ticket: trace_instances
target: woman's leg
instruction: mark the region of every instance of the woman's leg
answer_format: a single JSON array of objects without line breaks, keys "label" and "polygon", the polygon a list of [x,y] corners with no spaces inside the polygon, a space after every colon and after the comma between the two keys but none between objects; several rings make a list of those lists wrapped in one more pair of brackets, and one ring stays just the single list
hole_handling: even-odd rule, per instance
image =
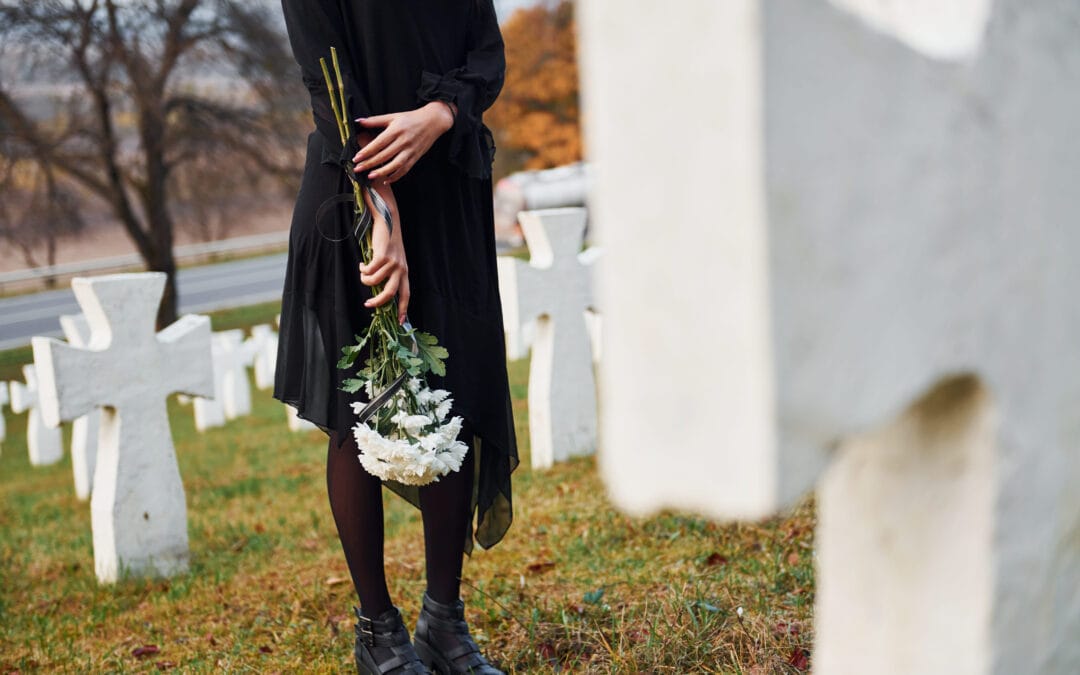
[{"label": "woman's leg", "polygon": [[442,477],[439,481],[420,488],[420,501],[424,531],[426,564],[427,592],[434,599],[442,603],[453,604],[459,599],[465,541],[471,524],[471,507],[474,467],[474,453],[472,445],[473,429],[467,421],[463,426],[458,438],[470,446],[460,470]]},{"label": "woman's leg", "polygon": [[339,448],[336,436],[330,438],[327,462],[327,485],[330,504],[351,577],[360,600],[361,610],[365,616],[375,617],[392,608],[385,577],[384,562],[384,528],[381,481],[364,470],[357,458],[359,452],[351,433]]}]

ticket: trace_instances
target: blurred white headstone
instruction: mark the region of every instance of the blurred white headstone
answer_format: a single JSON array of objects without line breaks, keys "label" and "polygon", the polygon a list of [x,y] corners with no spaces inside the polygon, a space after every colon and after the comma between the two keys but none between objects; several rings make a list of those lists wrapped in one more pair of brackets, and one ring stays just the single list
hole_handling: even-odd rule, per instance
[{"label": "blurred white headstone", "polygon": [[26,365],[22,368],[26,384],[15,381],[10,383],[11,406],[13,412],[19,414],[28,412],[26,437],[30,464],[34,466],[43,466],[55,464],[62,459],[63,454],[61,429],[47,426],[42,417],[39,398],[40,394],[37,373],[35,365]]},{"label": "blurred white headstone", "polygon": [[276,364],[278,341],[277,334],[269,324],[261,324],[251,327],[251,336],[245,343],[246,348],[254,355],[253,359],[255,386],[262,391],[273,387]]},{"label": "blurred white headstone", "polygon": [[[72,465],[75,488],[77,498],[84,501],[90,497],[96,460],[98,438],[100,423],[100,409],[95,409],[86,415],[76,418],[72,423],[71,446]],[[60,320],[61,326],[68,343],[79,348],[87,349],[90,342],[90,328],[85,316],[81,315],[61,315]]]},{"label": "blurred white headstone", "polygon": [[176,460],[165,399],[175,391],[203,397],[212,394],[213,384],[210,351],[210,325],[208,317],[188,315],[155,334],[156,315],[166,280],[163,273],[145,273],[73,279],[72,288],[90,324],[92,338],[86,350],[49,338],[33,338],[34,359],[40,369],[42,414],[50,425],[77,418],[96,408],[103,408],[100,441],[91,502],[95,566],[98,579],[105,584],[124,576],[167,576],[187,570],[188,552],[186,499]]},{"label": "blurred white headstone", "polygon": [[248,377],[247,370],[252,364],[255,355],[249,344],[245,346],[243,332],[237,329],[214,333],[213,337],[215,344],[214,359],[215,371],[221,370],[214,376],[220,379],[221,396],[225,417],[230,420],[251,414],[252,406],[250,381]]},{"label": "blurred white headstone", "polygon": [[309,421],[299,417],[295,408],[286,404],[287,422],[288,428],[293,432],[300,432],[319,429],[317,426]]},{"label": "blurred white headstone", "polygon": [[3,441],[6,441],[6,424],[4,412],[4,408],[9,402],[9,386],[7,382],[0,381],[0,450],[2,450]]},{"label": "blurred white headstone", "polygon": [[[583,0],[579,7],[588,144],[595,162],[596,188],[590,203],[605,251],[599,291],[605,315],[601,468],[616,503],[636,513],[683,507],[725,518],[759,518],[789,505],[820,481],[815,671],[826,673],[1080,673],[1080,376],[1080,231],[1075,222],[1080,209],[1080,4],[1047,0],[998,0],[983,30],[979,2],[953,26],[948,3],[922,3],[918,21],[900,23],[880,14],[874,31],[854,15],[823,0],[690,0],[675,7],[645,0]],[[959,25],[980,38],[957,40],[966,63],[943,60],[931,45]],[[641,105],[641,91],[664,105]]]},{"label": "blurred white headstone", "polygon": [[519,217],[531,257],[529,264],[515,259],[501,259],[499,270],[499,280],[505,326],[508,334],[516,334],[525,322],[535,321],[528,395],[532,466],[543,469],[572,456],[591,454],[596,448],[596,391],[592,364],[591,345],[585,317],[586,311],[593,309],[591,271],[595,252],[580,253],[588,214],[582,207],[522,212]]}]

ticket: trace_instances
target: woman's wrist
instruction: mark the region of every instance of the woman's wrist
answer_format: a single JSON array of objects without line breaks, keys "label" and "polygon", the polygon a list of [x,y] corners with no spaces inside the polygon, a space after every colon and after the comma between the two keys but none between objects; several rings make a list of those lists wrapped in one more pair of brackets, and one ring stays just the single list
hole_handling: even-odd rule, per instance
[{"label": "woman's wrist", "polygon": [[452,128],[455,122],[457,112],[457,108],[452,102],[437,100],[428,103],[427,107],[432,108],[439,125],[440,133],[444,133]]}]

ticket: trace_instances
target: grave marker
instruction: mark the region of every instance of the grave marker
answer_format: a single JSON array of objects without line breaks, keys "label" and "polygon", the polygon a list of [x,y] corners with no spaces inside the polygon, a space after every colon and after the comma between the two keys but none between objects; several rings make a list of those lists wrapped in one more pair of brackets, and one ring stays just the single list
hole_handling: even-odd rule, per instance
[{"label": "grave marker", "polygon": [[[1080,229],[1074,224],[1080,209],[1080,45],[1076,4],[1038,0],[963,1],[970,12],[954,25],[940,2],[910,21],[859,10],[858,16],[821,0],[692,0],[672,8],[643,0],[585,0],[580,7],[586,128],[596,165],[596,189],[591,203],[606,252],[600,285],[607,336],[600,376],[604,402],[602,470],[615,502],[639,514],[670,505],[727,518],[759,518],[790,504],[819,482],[819,516],[815,672],[882,673],[1080,673],[1080,341]],[[665,106],[640,106],[641,90]],[[843,0],[845,6],[905,4]]]},{"label": "grave marker", "polygon": [[596,448],[596,391],[592,365],[590,336],[586,325],[585,312],[594,307],[590,272],[596,251],[580,252],[585,230],[587,211],[581,208],[563,208],[520,213],[519,219],[532,256],[529,263],[513,259],[501,259],[499,271],[504,320],[509,335],[518,335],[523,324],[536,319],[529,380],[530,437],[533,468],[545,468],[573,456],[591,454]]},{"label": "grave marker", "polygon": [[[72,422],[71,447],[72,465],[75,488],[77,498],[84,501],[90,497],[96,460],[98,437],[101,412],[98,408],[85,415],[77,418]],[[69,344],[82,349],[87,349],[91,339],[89,323],[83,315],[62,315],[60,319],[61,327]]]},{"label": "grave marker", "polygon": [[210,356],[210,326],[208,317],[188,315],[156,334],[154,325],[166,275],[148,272],[73,279],[72,287],[91,328],[92,339],[86,350],[47,338],[33,338],[34,356],[41,373],[43,417],[52,424],[76,418],[96,408],[103,408],[100,441],[91,502],[95,570],[101,583],[114,582],[124,574],[139,576],[167,576],[187,570],[188,552],[186,501],[173,446],[165,399],[175,391],[203,397],[212,394],[213,384]]},{"label": "grave marker", "polygon": [[55,464],[62,459],[63,454],[61,429],[49,426],[44,422],[40,408],[38,374],[34,365],[30,364],[22,367],[25,383],[14,381],[10,383],[11,410],[16,414],[28,413],[26,437],[30,464],[34,466],[45,466]]}]

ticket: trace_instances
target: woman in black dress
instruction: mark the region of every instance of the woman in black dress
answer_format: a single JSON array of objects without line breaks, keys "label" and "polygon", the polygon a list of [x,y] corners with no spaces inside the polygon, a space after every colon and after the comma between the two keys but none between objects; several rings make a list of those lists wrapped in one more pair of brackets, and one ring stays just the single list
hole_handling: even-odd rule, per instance
[{"label": "woman in black dress", "polygon": [[[484,660],[468,632],[459,595],[463,552],[471,551],[473,539],[486,549],[501,540],[512,519],[510,474],[518,463],[505,363],[505,349],[496,269],[491,182],[494,143],[481,118],[501,90],[505,69],[502,39],[491,0],[281,0],[290,41],[312,101],[316,130],[308,137],[307,160],[292,222],[274,395],[329,434],[327,485],[334,519],[359,599],[356,656],[361,673],[424,673],[416,652],[437,672],[499,673]],[[352,375],[335,367],[341,352],[371,320],[371,307],[394,300],[416,328],[436,335],[449,352],[445,378],[429,376],[429,385],[451,391],[455,414],[465,418],[461,439],[471,447],[461,470],[419,490],[387,481],[386,485],[421,509],[425,537],[427,588],[413,646],[388,593],[383,566],[383,524],[381,482],[362,469],[351,429],[357,420],[349,405],[360,398],[340,391],[341,382]],[[375,222],[373,264],[363,267],[358,243],[350,237],[351,205],[331,207],[317,220],[317,211],[336,195],[352,191],[344,168],[352,160],[391,207],[394,224],[390,235],[385,223]],[[339,52],[349,115],[363,131],[343,149],[318,60],[333,47]],[[383,282],[386,291],[373,300],[369,286]]]}]

